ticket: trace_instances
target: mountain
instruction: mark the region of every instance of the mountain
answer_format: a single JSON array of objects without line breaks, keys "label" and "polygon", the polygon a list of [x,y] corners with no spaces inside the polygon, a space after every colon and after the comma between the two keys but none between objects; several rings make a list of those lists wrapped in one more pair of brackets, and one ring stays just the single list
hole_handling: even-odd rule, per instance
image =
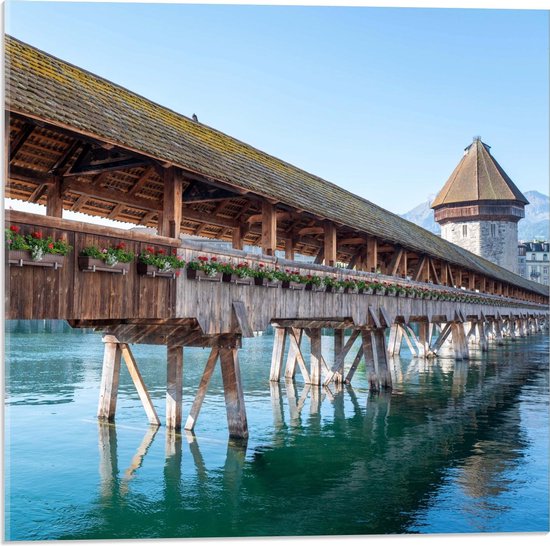
[{"label": "mountain", "polygon": [[[518,239],[521,241],[531,241],[535,239],[540,239],[549,240],[550,236],[550,197],[536,191],[528,191],[523,193],[529,202],[525,209],[525,218],[520,221],[518,225]],[[406,219],[436,234],[440,235],[440,227],[434,220],[433,210],[429,207],[433,198],[420,204],[401,216]]]}]

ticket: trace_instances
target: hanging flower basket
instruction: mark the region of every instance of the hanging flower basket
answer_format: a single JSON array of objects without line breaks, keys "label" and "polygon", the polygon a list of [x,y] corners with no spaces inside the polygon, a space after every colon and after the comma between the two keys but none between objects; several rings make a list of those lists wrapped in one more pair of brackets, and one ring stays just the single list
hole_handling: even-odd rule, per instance
[{"label": "hanging flower basket", "polygon": [[116,261],[110,265],[102,259],[94,258],[90,256],[78,256],[78,266],[81,271],[94,273],[97,272],[109,272],[109,273],[126,275],[129,271],[130,267],[130,263],[125,263]]},{"label": "hanging flower basket", "polygon": [[46,267],[50,267],[56,269],[63,266],[64,258],[72,249],[65,239],[54,240],[51,236],[44,236],[41,231],[35,231],[25,234],[21,233],[21,228],[15,224],[5,229],[5,243],[8,250],[8,264],[21,267],[26,265]]},{"label": "hanging flower basket", "polygon": [[9,254],[8,258],[10,266],[16,266],[20,267],[27,266],[35,266],[48,267],[56,269],[63,267],[65,256],[56,254],[40,253],[34,254],[27,250],[9,250]]},{"label": "hanging flower basket", "polygon": [[221,282],[222,278],[222,273],[217,271],[212,271],[206,272],[202,270],[187,268],[186,273],[187,279],[193,280],[215,282]]},{"label": "hanging flower basket", "polygon": [[270,280],[270,279],[266,277],[260,278],[262,277],[254,277],[254,285],[256,286],[260,286],[272,288],[275,288],[280,286],[280,282],[277,280]]},{"label": "hanging flower basket", "polygon": [[180,275],[180,269],[184,267],[185,262],[177,256],[177,249],[172,249],[170,254],[165,248],[156,249],[151,246],[147,246],[141,252],[138,258],[137,267],[138,274],[145,276],[156,278],[165,278],[174,279]]},{"label": "hanging flower basket", "polygon": [[283,289],[302,290],[304,290],[306,285],[302,283],[295,281],[287,280],[283,280],[281,285]]},{"label": "hanging flower basket", "polygon": [[222,282],[224,282],[245,285],[250,285],[252,282],[252,278],[248,277],[244,277],[239,275],[235,273],[222,273]]}]

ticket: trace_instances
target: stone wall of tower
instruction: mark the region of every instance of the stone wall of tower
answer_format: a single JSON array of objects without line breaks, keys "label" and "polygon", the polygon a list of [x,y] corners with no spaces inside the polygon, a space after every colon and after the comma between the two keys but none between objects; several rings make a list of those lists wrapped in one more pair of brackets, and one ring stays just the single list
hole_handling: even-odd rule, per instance
[{"label": "stone wall of tower", "polygon": [[470,221],[466,222],[451,222],[441,225],[441,234],[442,238],[509,270],[517,273],[517,250],[518,238],[517,223],[504,221]]}]

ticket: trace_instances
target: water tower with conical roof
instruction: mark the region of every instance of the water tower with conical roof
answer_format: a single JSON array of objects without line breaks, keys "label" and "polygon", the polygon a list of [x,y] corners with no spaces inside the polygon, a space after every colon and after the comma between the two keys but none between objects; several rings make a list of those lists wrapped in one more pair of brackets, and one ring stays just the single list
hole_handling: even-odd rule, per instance
[{"label": "water tower with conical roof", "polygon": [[517,223],[524,217],[524,209],[528,201],[491,154],[490,146],[481,141],[481,137],[475,137],[473,143],[466,148],[464,155],[446,183],[430,206],[434,209],[435,220],[441,225],[441,237],[516,273],[518,265],[517,249],[518,243]]}]

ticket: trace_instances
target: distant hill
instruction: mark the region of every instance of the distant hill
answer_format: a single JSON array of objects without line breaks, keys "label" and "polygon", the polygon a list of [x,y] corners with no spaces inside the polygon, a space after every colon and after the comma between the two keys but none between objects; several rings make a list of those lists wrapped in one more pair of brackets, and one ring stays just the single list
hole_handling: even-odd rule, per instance
[{"label": "distant hill", "polygon": [[[525,207],[525,218],[520,221],[518,225],[518,239],[524,241],[533,241],[535,238],[549,240],[550,236],[550,197],[536,191],[528,191],[524,193],[530,204]],[[406,219],[440,236],[440,228],[434,219],[433,211],[430,207],[431,199],[420,204],[401,216]]]}]

